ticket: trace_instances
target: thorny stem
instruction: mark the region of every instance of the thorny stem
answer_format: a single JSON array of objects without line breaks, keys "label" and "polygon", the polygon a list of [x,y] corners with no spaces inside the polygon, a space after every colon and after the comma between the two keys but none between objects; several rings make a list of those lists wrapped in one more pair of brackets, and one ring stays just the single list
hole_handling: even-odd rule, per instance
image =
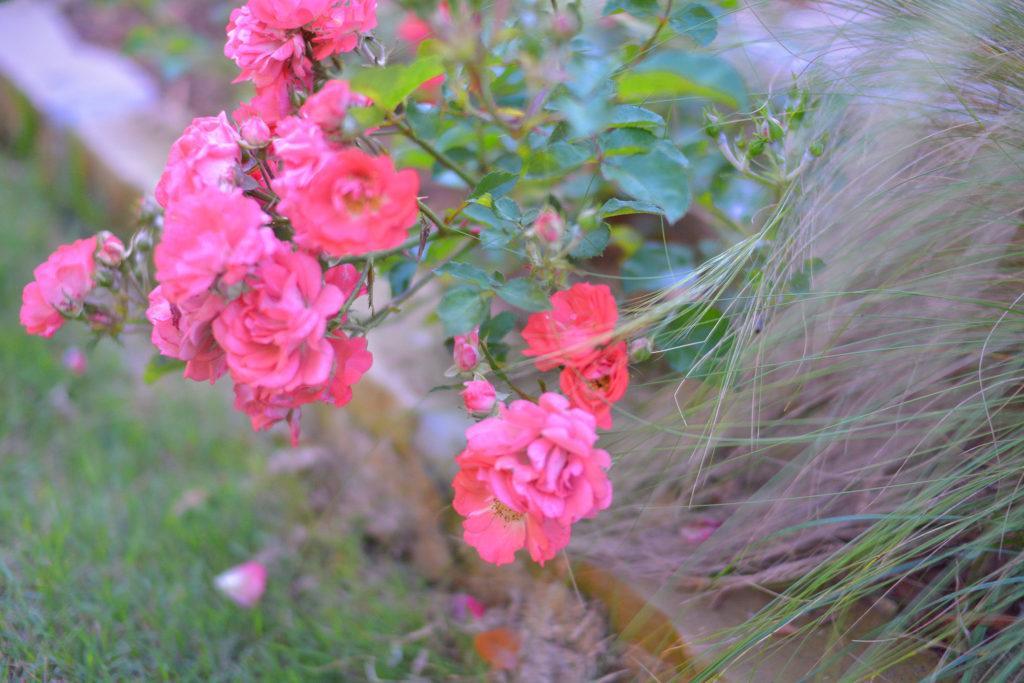
[{"label": "thorny stem", "polygon": [[443,259],[418,281],[399,295],[395,297],[381,310],[359,325],[366,331],[378,325],[389,315],[394,312],[406,301],[436,277],[440,268],[466,253],[476,246],[476,237],[465,241],[460,247]]}]

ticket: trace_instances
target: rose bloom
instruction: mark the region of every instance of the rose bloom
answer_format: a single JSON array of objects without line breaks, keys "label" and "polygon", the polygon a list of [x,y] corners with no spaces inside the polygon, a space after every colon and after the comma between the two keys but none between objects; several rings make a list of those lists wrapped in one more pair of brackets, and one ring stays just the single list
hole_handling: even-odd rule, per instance
[{"label": "rose bloom", "polygon": [[206,188],[218,188],[233,184],[233,172],[240,160],[239,136],[225,114],[221,112],[217,117],[201,117],[194,120],[172,146],[168,158],[167,164],[155,190],[156,200],[165,208],[176,199]]},{"label": "rose bloom", "polygon": [[224,299],[212,293],[203,293],[187,299],[180,303],[173,303],[166,298],[163,286],[157,286],[149,295],[149,305],[145,314],[152,326],[151,340],[163,356],[186,361],[184,376],[195,381],[208,381],[212,384],[223,375],[226,369],[224,352],[217,344],[212,333],[212,322],[225,306]]},{"label": "rose bloom", "polygon": [[433,35],[433,31],[429,23],[412,12],[407,12],[404,16],[399,25],[397,31],[397,36],[402,40],[413,44],[414,46],[429,38]]},{"label": "rose bloom", "polygon": [[271,27],[281,29],[295,29],[312,22],[326,13],[334,0],[249,0],[248,7],[254,17]]},{"label": "rose bloom", "polygon": [[403,242],[418,216],[417,196],[419,188],[419,179],[415,171],[408,169],[397,171],[388,156],[372,156],[356,148],[348,148],[329,154],[308,184],[281,181],[273,186],[283,195],[278,210],[293,221],[296,244],[312,250],[321,250],[332,256],[338,257],[394,248]]},{"label": "rose bloom", "polygon": [[525,546],[533,560],[543,564],[569,543],[572,523],[608,508],[612,498],[612,487],[605,473],[612,463],[607,452],[593,447],[597,439],[593,415],[571,407],[566,397],[553,393],[544,393],[536,403],[520,400],[499,408],[499,416],[486,419],[466,430],[467,447],[457,458],[460,469],[453,482],[455,510],[463,517],[464,540],[477,549],[483,560],[496,564],[511,563],[517,550]]},{"label": "rose bloom", "polygon": [[330,56],[354,50],[358,45],[359,35],[373,30],[377,25],[377,0],[344,0],[332,8],[312,25],[314,59],[323,60]]},{"label": "rose bloom", "polygon": [[261,262],[252,276],[245,280],[249,288],[229,304],[213,323],[214,337],[226,353],[228,367],[234,381],[254,387],[290,392],[300,388],[321,385],[327,381],[334,363],[334,349],[325,336],[328,320],[338,313],[346,297],[338,287],[324,283],[320,265],[316,258],[304,252],[294,252],[281,244],[271,256]]},{"label": "rose bloom", "polygon": [[300,85],[308,89],[312,86],[312,63],[306,53],[305,43],[301,32],[274,27],[260,20],[253,12],[250,6],[246,5],[232,11],[227,28],[227,42],[224,49],[225,56],[234,61],[241,72],[234,82],[252,81],[258,89],[272,88],[277,91],[286,91],[290,85]]},{"label": "rose bloom", "polygon": [[253,118],[258,118],[268,125],[272,132],[281,120],[290,115],[292,109],[292,105],[288,89],[284,88],[268,87],[269,88],[257,89],[256,95],[247,102],[241,103],[235,110],[232,116],[237,123],[241,124]]},{"label": "rose bloom", "polygon": [[34,280],[24,287],[19,318],[28,333],[49,338],[62,326],[66,316],[76,316],[81,313],[84,300],[93,289],[96,264],[97,238],[93,236],[61,246],[34,270]]},{"label": "rose bloom", "polygon": [[234,385],[235,398],[235,408],[249,417],[253,431],[265,431],[281,421],[286,421],[289,427],[290,439],[293,446],[298,446],[301,434],[301,406],[318,400],[318,393],[304,388],[293,392],[287,392],[264,388],[260,388],[238,383]]},{"label": "rose bloom", "polygon": [[263,431],[282,421],[287,421],[293,446],[299,444],[301,421],[301,406],[317,401],[325,401],[340,408],[352,399],[352,387],[372,365],[372,356],[367,350],[366,338],[350,338],[339,332],[327,339],[334,352],[334,367],[326,384],[299,387],[291,392],[239,384],[235,385],[235,408],[249,416],[254,431]]},{"label": "rose bloom", "polygon": [[474,380],[463,383],[465,388],[460,394],[467,412],[485,414],[490,412],[493,408],[496,402],[496,392],[494,386],[489,382],[485,380]]},{"label": "rose bloom", "polygon": [[367,349],[367,340],[363,337],[348,337],[339,331],[334,331],[328,341],[334,351],[335,366],[327,385],[324,399],[336,407],[344,406],[352,399],[352,388],[371,367],[373,358],[371,353]]},{"label": "rose bloom", "polygon": [[371,105],[371,100],[364,96],[351,90],[347,81],[341,80],[333,80],[326,83],[320,91],[310,96],[301,108],[301,114],[325,131],[332,131],[340,128],[348,110],[352,107],[365,107]]},{"label": "rose bloom", "polygon": [[575,284],[568,290],[556,292],[551,298],[552,310],[531,314],[521,334],[528,347],[522,352],[525,356],[536,357],[535,364],[538,369],[546,371],[561,365],[580,367],[589,363],[598,355],[597,348],[608,342],[618,318],[617,305],[607,285],[593,285],[584,282]]},{"label": "rose bloom", "polygon": [[463,372],[467,372],[476,368],[480,361],[479,338],[479,328],[476,328],[467,335],[458,335],[454,337],[453,357],[456,367]]},{"label": "rose bloom", "polygon": [[606,347],[591,363],[581,367],[567,367],[560,373],[560,388],[575,406],[594,415],[597,427],[609,430],[612,426],[611,409],[613,404],[622,398],[627,390],[629,379],[627,346],[624,341]]},{"label": "rose bloom", "polygon": [[229,286],[240,282],[256,264],[280,244],[267,224],[271,221],[255,200],[247,197],[238,189],[228,192],[207,189],[175,202],[166,212],[162,237],[154,252],[157,279],[164,287],[165,294],[170,300],[179,301],[201,294],[220,282]]},{"label": "rose bloom", "polygon": [[278,195],[284,196],[292,192],[299,192],[313,180],[333,150],[322,129],[313,121],[295,116],[290,116],[280,121],[276,128],[276,137],[273,143],[273,151],[284,165],[272,184]]}]

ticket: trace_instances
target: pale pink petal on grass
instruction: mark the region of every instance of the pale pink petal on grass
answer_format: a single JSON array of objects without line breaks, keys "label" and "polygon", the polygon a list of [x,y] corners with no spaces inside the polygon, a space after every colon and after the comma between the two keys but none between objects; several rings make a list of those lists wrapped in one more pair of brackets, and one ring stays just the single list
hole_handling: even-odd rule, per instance
[{"label": "pale pink petal on grass", "polygon": [[247,608],[254,607],[260,600],[265,592],[267,580],[267,571],[263,564],[255,561],[251,561],[236,566],[218,575],[213,581],[216,588],[239,606]]}]

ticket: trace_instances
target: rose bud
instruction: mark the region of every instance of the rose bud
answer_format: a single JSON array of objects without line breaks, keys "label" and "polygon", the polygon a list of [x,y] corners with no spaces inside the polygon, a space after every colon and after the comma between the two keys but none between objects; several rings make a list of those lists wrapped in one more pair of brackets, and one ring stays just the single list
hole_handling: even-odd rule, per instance
[{"label": "rose bud", "polygon": [[240,135],[244,143],[251,148],[257,149],[265,147],[270,143],[271,137],[271,132],[268,125],[260,118],[255,116],[248,119],[241,124],[240,131]]},{"label": "rose bud", "polygon": [[252,607],[261,599],[266,587],[267,571],[262,563],[254,561],[250,561],[233,567],[217,576],[214,580],[215,587],[234,602],[240,606],[248,608]]},{"label": "rose bud", "polygon": [[641,337],[631,341],[629,344],[629,357],[632,362],[643,362],[649,359],[653,352],[653,343],[649,338]]},{"label": "rose bud", "polygon": [[116,236],[108,231],[103,231],[97,234],[97,249],[95,257],[96,261],[101,264],[112,268],[116,268],[122,263],[126,251],[123,242]]},{"label": "rose bud", "polygon": [[542,241],[554,245],[560,243],[565,226],[563,219],[558,213],[550,209],[546,209],[539,214],[532,227],[533,233]]},{"label": "rose bud", "polygon": [[466,410],[471,413],[485,414],[491,412],[496,402],[496,392],[494,386],[489,382],[485,380],[474,380],[463,383],[465,388],[461,393]]},{"label": "rose bud", "polygon": [[480,363],[479,336],[478,327],[468,334],[455,336],[453,354],[455,365],[462,372],[468,372],[474,369]]}]

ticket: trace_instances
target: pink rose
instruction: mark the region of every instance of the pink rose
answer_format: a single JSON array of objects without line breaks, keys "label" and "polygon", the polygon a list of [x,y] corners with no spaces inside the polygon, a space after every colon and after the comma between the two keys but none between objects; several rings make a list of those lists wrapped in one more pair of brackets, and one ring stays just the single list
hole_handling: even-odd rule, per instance
[{"label": "pink rose", "polygon": [[476,368],[480,361],[479,338],[479,328],[476,328],[466,335],[458,335],[454,337],[453,357],[456,367],[462,372],[469,372]]},{"label": "pink rose", "polygon": [[373,358],[367,348],[367,340],[362,337],[349,338],[340,331],[335,331],[328,341],[334,350],[335,364],[331,379],[328,383],[325,400],[337,407],[345,406],[352,398],[352,388],[371,367]]},{"label": "pink rose", "polygon": [[424,20],[414,13],[408,12],[404,16],[399,25],[397,31],[397,36],[402,40],[410,43],[414,46],[429,38],[433,35],[433,31],[429,23]]},{"label": "pink rose", "polygon": [[179,303],[173,303],[166,298],[163,286],[158,286],[151,291],[146,316],[152,326],[151,340],[163,356],[186,361],[185,377],[197,381],[209,381],[213,384],[226,371],[226,365],[223,350],[217,345],[212,332],[212,322],[225,306],[225,301],[213,293],[203,293]]},{"label": "pink rose", "polygon": [[19,317],[20,323],[26,330],[28,334],[49,338],[63,325],[65,319],[62,314],[49,304],[43,296],[38,282],[33,281],[24,286],[22,297],[22,304]]},{"label": "pink rose", "polygon": [[236,566],[218,575],[214,580],[216,588],[241,607],[251,608],[258,603],[266,589],[267,573],[265,566],[261,562],[251,561]]},{"label": "pink rose", "polygon": [[494,386],[489,382],[485,380],[474,380],[463,383],[465,388],[460,394],[463,399],[467,412],[484,414],[490,413],[496,402],[496,394]]},{"label": "pink rose", "polygon": [[333,150],[320,127],[312,121],[292,115],[280,121],[276,129],[276,138],[273,143],[273,151],[283,164],[282,170],[274,180],[273,187],[282,196],[295,192],[299,192],[312,181]]},{"label": "pink rose", "polygon": [[258,89],[272,88],[286,91],[290,85],[298,85],[308,89],[312,86],[312,63],[307,55],[302,32],[273,27],[256,17],[248,5],[232,10],[227,28],[228,39],[224,49],[225,56],[234,61],[241,73],[234,82],[252,81]]},{"label": "pink rose", "polygon": [[258,118],[267,124],[272,132],[278,122],[291,114],[292,104],[288,88],[274,87],[258,88],[256,95],[247,102],[241,103],[233,113],[233,119],[241,124],[253,118]]},{"label": "pink rose", "polygon": [[612,488],[605,472],[612,464],[608,452],[594,447],[597,438],[593,415],[570,407],[567,399],[555,393],[544,393],[536,403],[515,400],[508,407],[500,406],[498,416],[485,419],[467,430],[467,447],[457,458],[460,469],[453,482],[455,510],[463,517],[464,540],[478,550],[483,560],[497,564],[511,563],[517,550],[525,546],[534,560],[543,564],[569,543],[573,523],[608,507],[612,498]]},{"label": "pink rose", "polygon": [[345,297],[336,286],[324,283],[320,265],[314,257],[304,252],[293,252],[282,245],[261,262],[253,275],[246,279],[248,289],[229,304],[213,323],[214,337],[226,353],[228,366],[234,381],[254,387],[290,392],[305,387],[323,385],[330,375],[334,361],[334,349],[325,336],[329,319],[339,312]]},{"label": "pink rose", "polygon": [[313,37],[314,59],[321,60],[333,55],[353,51],[358,45],[359,35],[373,30],[377,25],[377,0],[347,0],[332,8],[329,12],[314,23],[312,27]]},{"label": "pink rose", "polygon": [[561,365],[580,367],[593,361],[598,354],[597,348],[608,342],[617,322],[618,314],[617,305],[607,285],[593,285],[584,282],[575,284],[568,290],[557,292],[551,296],[552,310],[531,314],[521,334],[528,347],[522,352],[525,356],[536,357],[535,364],[538,369],[546,371]]},{"label": "pink rose", "polygon": [[80,314],[85,300],[94,287],[95,255],[97,248],[97,240],[95,236],[61,246],[34,270],[34,281],[24,286],[19,320],[28,333],[49,338],[62,326],[65,316],[73,317]]},{"label": "pink rose", "polygon": [[235,384],[235,408],[249,417],[253,431],[265,431],[283,420],[288,423],[292,446],[299,445],[301,427],[301,406],[318,400],[318,394],[305,388],[292,392],[286,392],[263,388],[258,388],[243,384]]},{"label": "pink rose", "polygon": [[154,252],[156,276],[169,299],[179,301],[202,294],[219,282],[229,286],[240,282],[258,262],[275,249],[279,243],[270,228],[264,227],[270,220],[255,200],[247,197],[238,189],[228,192],[206,189],[174,203],[166,212],[163,235]]},{"label": "pink rose", "polygon": [[604,348],[595,359],[586,365],[578,367],[565,367],[560,374],[560,388],[575,406],[594,415],[599,428],[608,429],[612,427],[611,409],[613,404],[618,401],[625,395],[629,383],[628,355],[625,341]]},{"label": "pink rose", "polygon": [[313,177],[306,183],[282,180],[273,184],[282,197],[278,210],[293,221],[296,244],[312,250],[321,250],[334,257],[360,254],[397,247],[406,239],[409,229],[416,223],[418,214],[417,197],[420,181],[414,170],[396,171],[390,158],[386,156],[372,156],[356,148],[348,148],[328,154]]},{"label": "pink rose", "polygon": [[171,147],[166,167],[155,191],[157,200],[164,208],[177,199],[205,188],[219,188],[233,184],[235,168],[240,160],[239,136],[223,111],[216,117],[197,117],[186,129],[182,135]]},{"label": "pink rose", "polygon": [[333,80],[326,83],[320,91],[310,96],[302,107],[300,112],[308,119],[327,132],[340,129],[347,112],[352,107],[365,107],[370,105],[371,101],[366,97],[351,90],[347,81],[341,80]]},{"label": "pink rose", "polygon": [[312,22],[325,14],[334,0],[249,0],[248,7],[254,17],[271,27],[281,29],[295,29]]}]

